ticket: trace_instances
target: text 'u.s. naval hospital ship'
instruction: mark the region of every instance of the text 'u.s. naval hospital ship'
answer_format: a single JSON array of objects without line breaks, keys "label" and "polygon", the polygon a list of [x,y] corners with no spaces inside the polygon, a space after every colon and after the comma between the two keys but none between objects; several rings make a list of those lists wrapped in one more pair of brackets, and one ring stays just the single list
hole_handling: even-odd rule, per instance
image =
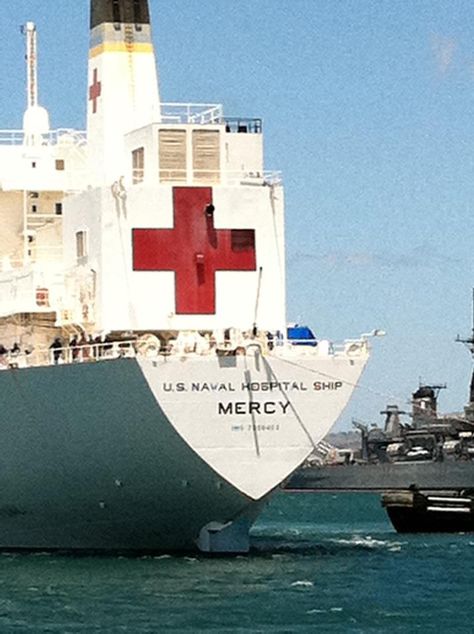
[{"label": "text 'u.s. naval hospital ship'", "polygon": [[288,339],[285,318],[283,190],[279,174],[264,172],[261,120],[226,118],[220,105],[168,104],[160,103],[147,0],[91,0],[87,133],[66,129],[50,131],[47,111],[38,105],[36,74],[36,31],[34,23],[26,23],[28,95],[23,131],[1,131],[0,160],[0,368],[0,548],[155,551],[194,549],[235,552],[248,550],[248,529],[270,493],[302,463],[344,409],[369,356],[366,336],[335,348],[327,342]]}]

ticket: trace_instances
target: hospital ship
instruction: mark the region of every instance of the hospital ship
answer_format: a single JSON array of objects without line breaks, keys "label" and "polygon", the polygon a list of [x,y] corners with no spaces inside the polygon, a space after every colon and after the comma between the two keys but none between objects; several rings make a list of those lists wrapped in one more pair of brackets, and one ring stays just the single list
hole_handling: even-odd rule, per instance
[{"label": "hospital ship", "polygon": [[369,356],[367,336],[336,344],[310,337],[288,337],[285,302],[284,198],[281,174],[264,168],[262,120],[226,116],[220,104],[164,103],[160,99],[148,0],[92,0],[90,4],[90,39],[87,93],[87,131],[50,128],[48,111],[39,104],[37,74],[37,31],[34,22],[25,23],[27,82],[27,102],[22,129],[0,131],[0,434],[0,548],[86,550],[244,552],[249,549],[249,529],[263,506],[280,484],[305,460],[345,408]]}]

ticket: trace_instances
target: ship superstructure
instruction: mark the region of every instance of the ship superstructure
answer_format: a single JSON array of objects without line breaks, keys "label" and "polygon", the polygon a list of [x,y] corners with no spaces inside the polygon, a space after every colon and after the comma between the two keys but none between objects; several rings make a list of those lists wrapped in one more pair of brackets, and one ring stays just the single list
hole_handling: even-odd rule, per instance
[{"label": "ship superstructure", "polygon": [[286,338],[283,186],[280,174],[264,170],[262,120],[227,117],[219,104],[164,104],[160,99],[147,0],[91,0],[87,133],[70,130],[49,131],[48,114],[38,106],[35,82],[36,30],[31,22],[25,28],[30,96],[24,131],[3,133],[0,148],[0,205],[3,229],[0,253],[0,355],[1,424],[5,459],[1,476],[0,547],[159,550],[197,547],[212,551],[236,551],[248,549],[248,529],[265,499],[308,455],[338,417],[356,385],[368,357],[367,337],[335,347],[327,341],[293,341]]}]

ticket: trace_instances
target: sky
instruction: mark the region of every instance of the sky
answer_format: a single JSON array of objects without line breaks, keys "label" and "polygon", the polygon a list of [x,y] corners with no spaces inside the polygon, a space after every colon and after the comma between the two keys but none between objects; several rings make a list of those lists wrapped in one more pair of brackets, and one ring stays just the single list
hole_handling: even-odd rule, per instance
[{"label": "sky", "polygon": [[[371,359],[349,406],[337,424],[338,429],[351,429],[351,418],[380,423],[379,412],[390,402],[407,409],[411,393],[422,382],[447,384],[440,397],[440,411],[460,411],[467,402],[471,368],[471,355],[454,337],[471,333],[472,324],[474,201],[474,3],[462,0],[235,0],[149,0],[163,102],[223,103],[226,116],[261,117],[264,123],[266,169],[282,170],[285,181],[288,320],[311,325],[319,338],[340,341],[380,327],[388,334],[374,342]],[[38,28],[39,102],[49,110],[52,127],[85,127],[89,0],[18,0],[3,3],[0,24],[0,112],[2,129],[21,128],[26,98],[24,48],[20,26],[30,19]]]}]

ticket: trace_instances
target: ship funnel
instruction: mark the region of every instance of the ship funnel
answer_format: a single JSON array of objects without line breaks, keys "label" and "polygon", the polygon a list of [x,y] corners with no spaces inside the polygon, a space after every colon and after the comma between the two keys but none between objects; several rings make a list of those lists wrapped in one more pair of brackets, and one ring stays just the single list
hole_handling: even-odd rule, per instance
[{"label": "ship funnel", "polygon": [[90,173],[97,182],[90,184],[112,183],[124,175],[130,158],[124,155],[124,136],[131,131],[151,124],[160,120],[160,104],[156,63],[151,32],[149,5],[147,0],[90,0],[90,33],[87,132],[90,161]]},{"label": "ship funnel", "polygon": [[387,409],[380,413],[386,416],[385,422],[384,431],[388,437],[392,438],[400,436],[401,430],[400,415],[406,413],[399,410],[398,405],[387,405]]},{"label": "ship funnel", "polygon": [[150,17],[148,4],[148,0],[92,0],[91,4],[90,21],[90,28],[92,29],[101,24],[112,23],[118,27],[122,24],[133,24],[137,25],[150,24]]}]

